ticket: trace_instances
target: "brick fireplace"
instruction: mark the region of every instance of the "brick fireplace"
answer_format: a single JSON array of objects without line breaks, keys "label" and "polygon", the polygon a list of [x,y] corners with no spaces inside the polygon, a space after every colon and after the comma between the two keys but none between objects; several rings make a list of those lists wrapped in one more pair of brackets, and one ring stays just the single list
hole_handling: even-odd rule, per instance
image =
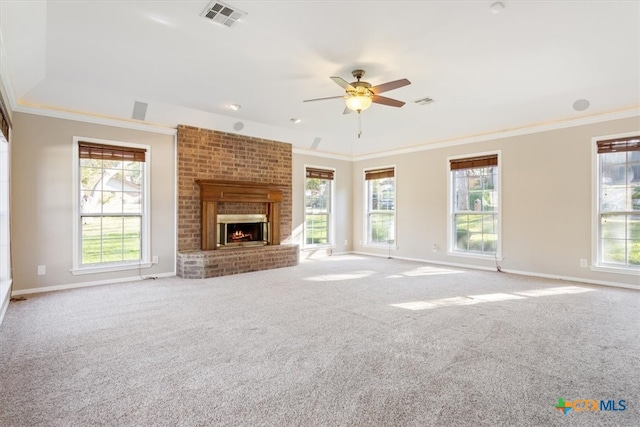
[{"label": "brick fireplace", "polygon": [[[291,144],[182,125],[178,125],[178,259],[177,272],[180,277],[201,278],[296,265],[298,261],[298,246],[287,244],[292,229],[292,153]],[[218,229],[217,215],[265,215],[269,222],[269,241],[262,245],[247,247],[243,246],[220,249],[216,245]],[[208,192],[203,192],[202,188],[209,188]]]}]

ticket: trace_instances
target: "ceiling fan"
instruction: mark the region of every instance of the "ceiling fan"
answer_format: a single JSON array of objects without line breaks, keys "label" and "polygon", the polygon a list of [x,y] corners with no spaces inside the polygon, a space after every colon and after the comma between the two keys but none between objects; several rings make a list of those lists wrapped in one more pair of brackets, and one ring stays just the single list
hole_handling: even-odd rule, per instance
[{"label": "ceiling fan", "polygon": [[333,81],[345,90],[345,95],[305,100],[302,102],[307,102],[331,99],[344,98],[346,101],[346,107],[344,115],[352,111],[360,112],[370,107],[372,103],[376,103],[396,107],[401,107],[406,103],[401,101],[381,96],[378,94],[408,85],[412,83],[406,78],[373,86],[368,82],[360,80],[365,75],[365,71],[360,69],[352,70],[352,74],[358,81],[349,83],[340,77],[330,77]]},{"label": "ceiling fan", "polygon": [[[402,107],[405,102],[390,98],[384,97],[378,94],[412,84],[408,79],[401,79],[373,86],[368,82],[360,80],[366,72],[361,69],[352,70],[352,74],[356,81],[349,83],[342,78],[334,76],[330,78],[337,84],[345,90],[345,94],[340,96],[336,96],[304,100],[303,102],[307,102],[341,98],[345,99],[346,103],[346,107],[343,114],[347,114],[355,110],[358,114],[370,107],[372,103],[376,103],[389,106],[398,107]],[[360,129],[357,137],[361,135]]]}]

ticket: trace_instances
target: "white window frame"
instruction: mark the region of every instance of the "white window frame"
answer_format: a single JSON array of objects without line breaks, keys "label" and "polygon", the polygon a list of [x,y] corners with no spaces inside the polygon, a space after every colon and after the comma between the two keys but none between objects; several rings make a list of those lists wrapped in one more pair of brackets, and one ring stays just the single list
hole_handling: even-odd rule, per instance
[{"label": "white window frame", "polygon": [[12,279],[11,250],[10,226],[11,216],[10,214],[11,210],[10,187],[11,179],[11,161],[10,163],[11,147],[8,141],[9,134],[6,139],[0,132],[0,170],[3,176],[0,176],[0,218],[2,218],[0,232],[0,258],[0,323],[4,315],[3,310],[5,300],[8,304],[9,295],[12,284]]},{"label": "white window frame", "polygon": [[[469,153],[462,155],[450,156],[446,158],[447,182],[447,199],[448,197],[447,206],[448,211],[447,214],[448,221],[447,232],[447,254],[453,256],[477,259],[503,261],[502,248],[502,207],[503,203],[502,190],[502,164],[501,149],[492,151]],[[462,251],[455,249],[456,244],[455,215],[454,211],[455,203],[455,188],[453,188],[453,173],[450,166],[451,160],[455,160],[493,155],[497,155],[498,163],[496,167],[498,171],[498,175],[497,179],[498,185],[498,208],[496,212],[497,216],[497,231],[498,235],[496,253],[494,254],[483,254],[479,253]]]},{"label": "white window frame", "polygon": [[[397,230],[398,226],[397,221],[397,210],[398,186],[398,169],[396,164],[392,164],[390,165],[382,165],[363,168],[362,172],[363,190],[363,200],[364,204],[363,209],[364,214],[363,217],[363,247],[380,248],[390,250],[397,250]],[[394,206],[393,213],[394,220],[393,235],[393,244],[389,243],[375,243],[369,241],[370,234],[369,231],[369,216],[372,212],[369,212],[369,187],[366,178],[366,171],[374,171],[381,169],[394,169],[394,195],[393,202]]]},{"label": "white window frame", "polygon": [[[72,274],[77,275],[147,268],[151,267],[150,256],[150,181],[151,147],[147,145],[135,143],[75,136],[73,140],[72,153],[73,205],[73,261]],[[146,149],[145,167],[143,169],[143,196],[141,234],[141,257],[139,261],[90,265],[81,265],[81,239],[82,235],[80,217],[80,182],[79,141],[122,147]]]},{"label": "white window frame", "polygon": [[631,137],[639,135],[640,131],[631,132],[618,134],[594,137],[591,139],[592,151],[592,186],[592,233],[591,262],[589,267],[591,271],[614,273],[629,275],[638,275],[640,270],[635,268],[615,266],[601,263],[600,228],[600,185],[601,181],[600,172],[600,156],[597,151],[597,142],[600,141]]},{"label": "white window frame", "polygon": [[[304,194],[303,199],[303,222],[302,245],[303,249],[320,248],[329,248],[334,247],[334,229],[335,231],[334,222],[334,198],[336,174],[336,169],[324,166],[304,164],[304,181],[303,190]],[[333,172],[334,178],[331,182],[329,203],[330,203],[328,215],[327,225],[329,229],[327,235],[328,242],[325,244],[307,244],[306,241],[306,181],[307,179],[306,174],[308,168],[325,170]]]}]

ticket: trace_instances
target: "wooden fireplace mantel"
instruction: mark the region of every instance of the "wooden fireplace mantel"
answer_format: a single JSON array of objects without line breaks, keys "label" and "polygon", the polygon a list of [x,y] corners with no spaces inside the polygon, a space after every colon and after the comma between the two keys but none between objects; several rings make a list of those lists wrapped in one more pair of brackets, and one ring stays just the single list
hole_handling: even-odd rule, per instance
[{"label": "wooden fireplace mantel", "polygon": [[218,203],[223,202],[258,203],[267,203],[267,221],[269,225],[269,232],[268,245],[280,245],[280,225],[281,205],[283,198],[283,193],[282,189],[274,185],[245,182],[210,180],[195,180],[200,188],[200,198],[202,206],[201,218],[202,250],[208,250],[217,249],[217,221]]}]

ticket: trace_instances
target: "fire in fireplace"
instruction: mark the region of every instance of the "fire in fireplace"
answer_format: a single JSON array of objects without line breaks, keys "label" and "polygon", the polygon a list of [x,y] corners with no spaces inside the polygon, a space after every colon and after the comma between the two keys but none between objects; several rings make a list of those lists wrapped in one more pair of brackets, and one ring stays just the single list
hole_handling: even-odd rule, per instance
[{"label": "fire in fireplace", "polygon": [[268,235],[269,229],[266,215],[259,214],[245,215],[224,215],[218,215],[218,247],[250,246],[253,245],[266,245],[268,241]]}]

